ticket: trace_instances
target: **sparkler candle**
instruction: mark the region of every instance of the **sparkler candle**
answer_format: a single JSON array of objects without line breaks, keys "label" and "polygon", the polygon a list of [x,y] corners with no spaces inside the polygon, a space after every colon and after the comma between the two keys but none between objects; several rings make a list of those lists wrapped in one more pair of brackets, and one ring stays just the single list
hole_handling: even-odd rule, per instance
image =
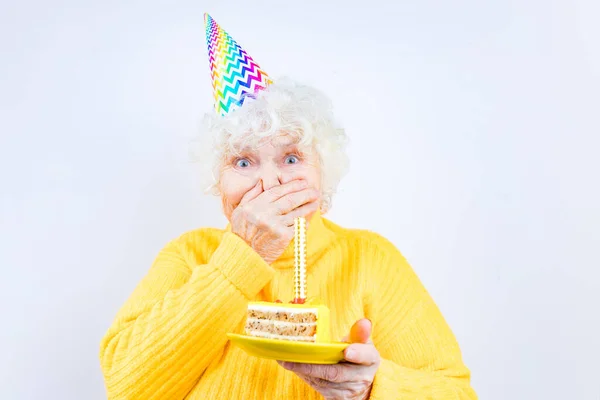
[{"label": "sparkler candle", "polygon": [[293,303],[302,304],[306,301],[306,219],[301,217],[294,220],[294,255],[295,253],[294,262],[294,298]]}]

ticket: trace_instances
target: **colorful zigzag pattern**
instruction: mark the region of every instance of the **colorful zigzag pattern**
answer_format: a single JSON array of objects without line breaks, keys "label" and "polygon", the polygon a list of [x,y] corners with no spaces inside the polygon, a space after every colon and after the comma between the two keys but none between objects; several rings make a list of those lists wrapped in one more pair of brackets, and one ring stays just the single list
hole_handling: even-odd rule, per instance
[{"label": "colorful zigzag pattern", "polygon": [[257,92],[264,89],[272,82],[269,77],[237,43],[227,32],[222,29],[210,15],[205,13],[205,23],[208,52],[216,111],[223,116],[242,105],[247,97],[251,97]]}]

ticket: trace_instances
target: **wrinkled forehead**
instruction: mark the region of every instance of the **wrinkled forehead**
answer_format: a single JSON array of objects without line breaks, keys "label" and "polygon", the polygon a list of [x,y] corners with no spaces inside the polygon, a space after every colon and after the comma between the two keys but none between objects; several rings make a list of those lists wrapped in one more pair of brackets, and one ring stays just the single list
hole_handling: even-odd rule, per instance
[{"label": "wrinkled forehead", "polygon": [[242,137],[232,143],[231,150],[234,152],[255,151],[266,145],[270,145],[278,149],[285,149],[293,147],[297,148],[303,151],[307,151],[311,147],[308,143],[304,143],[301,135],[285,133],[263,137],[253,134],[249,134]]}]

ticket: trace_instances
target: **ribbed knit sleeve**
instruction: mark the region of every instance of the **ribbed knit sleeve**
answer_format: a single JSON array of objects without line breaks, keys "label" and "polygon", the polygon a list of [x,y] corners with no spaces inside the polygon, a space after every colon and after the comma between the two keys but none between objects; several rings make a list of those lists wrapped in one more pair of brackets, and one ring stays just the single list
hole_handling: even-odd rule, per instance
[{"label": "ribbed knit sleeve", "polygon": [[367,315],[374,321],[373,340],[383,359],[375,377],[370,400],[397,399],[470,400],[478,398],[470,385],[470,372],[464,364],[457,341],[436,305],[408,263],[396,248],[382,237],[375,242],[371,242],[369,251],[374,258],[370,273],[366,300]]},{"label": "ribbed knit sleeve", "polygon": [[[231,232],[225,232],[220,242],[215,241],[217,248],[199,264],[197,254],[192,254],[183,240],[173,241],[161,251],[150,270],[120,311],[101,343],[100,358],[109,399],[165,399],[176,400],[183,399],[201,378],[209,363],[219,359],[227,342],[226,332],[232,332],[245,317],[248,299],[255,295],[267,284],[274,274],[273,269],[241,239]],[[206,247],[199,252],[209,252],[206,243],[211,241],[198,236],[196,248]]]}]

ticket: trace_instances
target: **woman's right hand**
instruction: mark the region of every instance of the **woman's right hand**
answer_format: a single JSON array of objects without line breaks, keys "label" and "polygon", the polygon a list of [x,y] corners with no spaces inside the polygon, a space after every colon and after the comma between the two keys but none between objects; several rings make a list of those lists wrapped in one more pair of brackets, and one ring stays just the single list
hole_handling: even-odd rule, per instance
[{"label": "woman's right hand", "polygon": [[246,193],[232,214],[231,221],[232,231],[241,238],[249,245],[269,264],[275,261],[284,251],[294,236],[294,231],[293,227],[295,218],[304,217],[316,211],[319,207],[319,190],[308,188],[306,180],[294,180],[264,191],[260,179],[256,186]]}]

